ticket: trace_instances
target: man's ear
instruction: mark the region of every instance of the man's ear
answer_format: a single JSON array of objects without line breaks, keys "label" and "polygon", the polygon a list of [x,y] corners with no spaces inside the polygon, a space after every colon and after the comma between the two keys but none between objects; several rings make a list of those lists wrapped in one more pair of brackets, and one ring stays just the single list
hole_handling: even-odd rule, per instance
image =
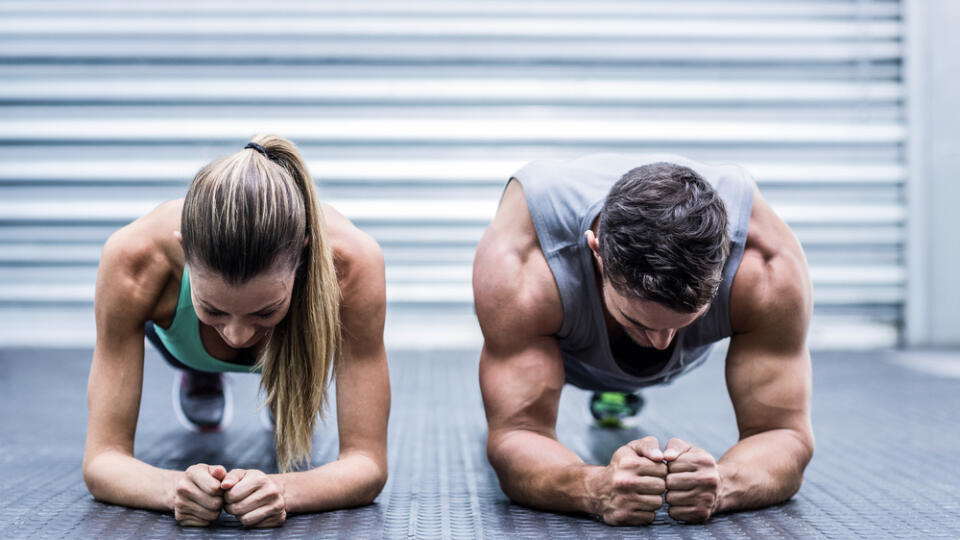
[{"label": "man's ear", "polygon": [[599,250],[599,241],[596,235],[592,230],[588,229],[585,233],[586,240],[588,245],[591,250],[596,261],[602,272],[602,261],[600,257]]},{"label": "man's ear", "polygon": [[180,231],[176,230],[172,232],[174,236],[175,237],[182,247],[183,241],[182,235]]}]

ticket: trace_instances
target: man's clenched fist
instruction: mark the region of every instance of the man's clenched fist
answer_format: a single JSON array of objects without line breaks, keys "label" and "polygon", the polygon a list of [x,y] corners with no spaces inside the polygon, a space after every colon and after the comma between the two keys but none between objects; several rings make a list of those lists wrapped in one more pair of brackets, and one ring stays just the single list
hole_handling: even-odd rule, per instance
[{"label": "man's clenched fist", "polygon": [[692,523],[703,523],[716,511],[719,504],[722,485],[722,479],[715,459],[710,453],[679,439],[674,438],[669,441],[663,452],[663,457],[667,462],[666,489],[666,501],[669,506],[669,515],[676,520]]},{"label": "man's clenched fist", "polygon": [[588,489],[594,500],[597,514],[609,525],[646,525],[654,520],[656,510],[663,506],[663,494],[666,488],[665,479],[668,467],[662,462],[663,458],[657,439],[652,436],[626,443],[613,454],[609,466],[603,467],[601,474],[588,483]]}]

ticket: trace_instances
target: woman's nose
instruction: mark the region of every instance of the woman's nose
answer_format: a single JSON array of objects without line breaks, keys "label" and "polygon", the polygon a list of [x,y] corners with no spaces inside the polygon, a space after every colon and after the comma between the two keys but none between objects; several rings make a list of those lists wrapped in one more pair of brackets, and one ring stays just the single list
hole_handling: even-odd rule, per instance
[{"label": "woman's nose", "polygon": [[232,323],[225,326],[223,330],[223,336],[228,345],[234,348],[240,348],[250,341],[255,333],[255,327],[239,324],[234,324]]}]

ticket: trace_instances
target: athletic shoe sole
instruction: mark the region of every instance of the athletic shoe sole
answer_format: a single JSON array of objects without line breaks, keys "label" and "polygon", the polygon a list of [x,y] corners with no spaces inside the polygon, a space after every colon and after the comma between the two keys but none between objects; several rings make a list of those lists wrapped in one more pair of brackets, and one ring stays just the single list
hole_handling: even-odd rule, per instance
[{"label": "athletic shoe sole", "polygon": [[229,425],[232,420],[233,406],[233,401],[229,383],[229,374],[223,374],[224,410],[222,421],[217,426],[203,427],[199,426],[190,421],[186,416],[180,405],[180,392],[183,374],[179,372],[174,375],[174,381],[172,387],[172,404],[175,415],[178,421],[182,426],[191,431],[201,433],[213,433],[222,431]]}]

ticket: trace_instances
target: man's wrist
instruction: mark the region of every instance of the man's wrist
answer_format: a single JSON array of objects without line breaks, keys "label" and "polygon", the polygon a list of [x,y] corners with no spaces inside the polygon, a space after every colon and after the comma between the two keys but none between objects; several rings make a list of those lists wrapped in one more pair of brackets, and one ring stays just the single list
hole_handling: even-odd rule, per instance
[{"label": "man's wrist", "polygon": [[602,515],[602,505],[601,498],[604,468],[603,466],[584,466],[584,480],[583,484],[584,488],[583,510],[588,514],[597,515]]},{"label": "man's wrist", "polygon": [[737,475],[737,471],[734,465],[726,463],[718,462],[717,467],[719,479],[717,502],[715,505],[714,513],[721,513],[730,511],[736,509],[739,504],[735,490],[735,479]]}]

